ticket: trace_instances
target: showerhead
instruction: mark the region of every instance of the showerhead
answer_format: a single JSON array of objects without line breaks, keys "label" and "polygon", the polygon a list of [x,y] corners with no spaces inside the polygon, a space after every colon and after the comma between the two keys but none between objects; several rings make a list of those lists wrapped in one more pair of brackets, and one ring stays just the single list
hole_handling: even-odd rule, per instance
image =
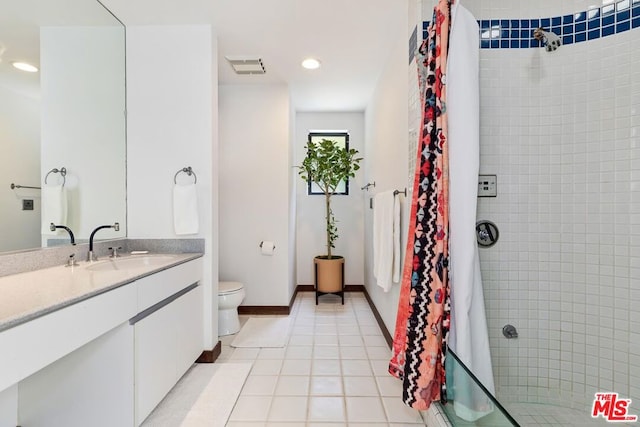
[{"label": "showerhead", "polygon": [[559,36],[552,32],[545,31],[541,28],[537,28],[533,34],[534,38],[538,40],[545,45],[546,51],[550,52],[551,51],[555,51],[562,44]]}]

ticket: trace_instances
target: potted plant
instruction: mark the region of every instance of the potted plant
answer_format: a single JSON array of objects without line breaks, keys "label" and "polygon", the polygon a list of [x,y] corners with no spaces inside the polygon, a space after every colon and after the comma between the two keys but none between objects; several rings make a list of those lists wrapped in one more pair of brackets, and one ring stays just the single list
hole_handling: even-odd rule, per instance
[{"label": "potted plant", "polygon": [[315,271],[316,305],[318,301],[318,294],[335,293],[340,295],[344,305],[344,257],[332,254],[338,236],[338,232],[334,215],[331,208],[331,199],[340,183],[349,178],[355,177],[355,172],[360,169],[359,163],[364,159],[357,157],[358,151],[341,146],[335,141],[323,138],[320,142],[308,142],[306,146],[307,155],[299,168],[299,174],[303,180],[316,184],[324,194],[325,200],[325,214],[326,242],[327,254],[314,257]]}]

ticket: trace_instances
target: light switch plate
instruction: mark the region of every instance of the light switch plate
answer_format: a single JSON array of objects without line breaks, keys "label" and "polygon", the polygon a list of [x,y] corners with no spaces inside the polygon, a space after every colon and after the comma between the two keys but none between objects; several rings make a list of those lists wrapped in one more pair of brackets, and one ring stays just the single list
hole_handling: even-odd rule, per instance
[{"label": "light switch plate", "polygon": [[34,210],[34,201],[31,199],[23,199],[22,202],[22,210]]},{"label": "light switch plate", "polygon": [[497,197],[497,175],[479,175],[478,184],[478,197]]}]

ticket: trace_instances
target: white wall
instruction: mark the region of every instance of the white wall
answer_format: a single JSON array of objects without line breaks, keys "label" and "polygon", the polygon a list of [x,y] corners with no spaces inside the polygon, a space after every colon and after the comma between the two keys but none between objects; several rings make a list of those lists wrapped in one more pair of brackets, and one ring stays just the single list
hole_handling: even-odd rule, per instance
[{"label": "white wall", "polygon": [[[332,196],[331,206],[337,221],[339,237],[335,243],[336,247],[333,253],[345,257],[345,283],[360,285],[364,283],[364,263],[363,244],[364,240],[363,207],[362,201],[365,193],[360,189],[364,184],[364,174],[361,168],[354,178],[349,179],[349,196]],[[297,280],[298,284],[314,284],[313,260],[315,256],[326,254],[325,203],[324,195],[307,195],[307,184],[297,176]],[[295,165],[301,165],[306,153],[304,148],[307,142],[309,130],[346,130],[349,134],[349,147],[358,150],[363,159],[361,166],[365,165],[368,160],[364,152],[364,114],[360,112],[328,113],[298,112],[296,116],[295,149]],[[294,173],[298,173],[297,168]]]},{"label": "white wall", "polygon": [[[129,26],[127,30],[128,137],[127,152],[127,167],[129,238],[167,238],[188,237],[205,238],[204,277],[205,347],[210,350],[217,341],[218,222],[217,140],[217,42],[210,26]],[[199,234],[190,236],[176,236],[173,229],[172,194],[174,174],[185,166],[191,166],[197,176],[198,205],[200,222]],[[192,179],[185,174],[180,174],[179,180]]]},{"label": "white wall", "polygon": [[0,423],[0,427],[13,427],[18,425],[18,384],[15,384],[4,390],[0,391]]},{"label": "white wall", "polygon": [[[296,262],[297,256],[297,184],[298,180],[297,169],[289,167],[289,193],[290,195],[289,220],[289,291],[291,296],[293,296],[297,285],[297,264]],[[295,139],[295,111],[290,108],[289,113],[289,165],[293,165],[296,151],[296,146],[293,142]],[[291,105],[291,97],[289,102]]]},{"label": "white wall", "polygon": [[[67,171],[65,186],[68,192],[68,217],[67,224],[78,238],[87,238],[96,226],[117,222],[121,224],[121,231],[103,230],[97,237],[101,239],[126,236],[125,131],[124,33],[122,27],[106,27],[43,27],[40,32],[42,109],[41,146],[41,183],[50,169],[65,167]],[[48,179],[49,184],[58,182],[60,175],[52,173]]]},{"label": "white wall", "polygon": [[[21,95],[0,85],[0,156],[0,218],[2,222],[0,244],[0,252],[40,247],[41,243],[40,230],[40,191],[32,189],[10,189],[10,183],[29,186],[40,186],[40,100]],[[22,199],[34,199],[34,211],[22,211]]]},{"label": "white wall", "polygon": [[[246,297],[242,305],[263,305],[288,306],[291,295],[289,255],[290,237],[289,223],[291,196],[289,192],[291,168],[290,161],[290,112],[288,88],[284,85],[226,85],[220,86],[220,250],[220,280],[240,281],[245,285]],[[272,256],[262,255],[259,245],[262,240],[275,242],[276,249]]]},{"label": "white wall", "polygon": [[[373,211],[369,207],[369,199],[379,192],[396,189],[401,190],[408,187],[408,153],[409,141],[408,110],[408,76],[417,74],[413,71],[416,62],[412,62],[408,73],[407,34],[401,30],[395,37],[397,41],[387,61],[387,65],[380,78],[372,100],[368,106],[365,114],[366,144],[365,149],[367,161],[364,175],[366,182],[375,182],[376,186],[365,193],[364,209],[365,213],[365,286],[390,333],[394,331],[400,287],[400,284],[394,284],[389,292],[385,293],[376,283],[373,275],[372,218]],[[401,199],[401,215],[402,227],[401,250],[403,258],[406,245],[407,218],[410,207],[410,198],[398,195]]]}]

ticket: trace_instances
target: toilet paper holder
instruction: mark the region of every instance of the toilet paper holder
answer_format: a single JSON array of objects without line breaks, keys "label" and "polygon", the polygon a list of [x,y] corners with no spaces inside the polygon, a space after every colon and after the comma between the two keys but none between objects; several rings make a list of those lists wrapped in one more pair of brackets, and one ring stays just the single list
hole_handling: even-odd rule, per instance
[{"label": "toilet paper holder", "polygon": [[[263,246],[264,241],[261,241],[259,245],[260,248],[264,247]],[[276,247],[275,244],[274,244],[273,248],[275,251]]]}]

